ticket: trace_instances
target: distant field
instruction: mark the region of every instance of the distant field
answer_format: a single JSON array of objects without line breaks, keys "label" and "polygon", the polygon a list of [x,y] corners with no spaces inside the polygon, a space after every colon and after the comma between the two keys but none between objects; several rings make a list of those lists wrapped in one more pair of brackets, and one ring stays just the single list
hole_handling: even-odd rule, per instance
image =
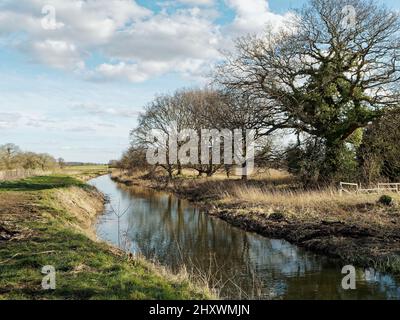
[{"label": "distant field", "polygon": [[108,169],[108,165],[80,165],[78,166],[67,166],[63,169],[65,170],[69,170],[71,169],[78,170],[93,170],[104,169]]},{"label": "distant field", "polygon": [[108,166],[106,165],[84,165],[80,166],[68,166],[62,169],[59,169],[59,173],[68,175],[73,176],[81,180],[86,181],[98,176],[107,174],[111,172]]},{"label": "distant field", "polygon": [[109,173],[109,169],[107,165],[80,165],[78,166],[67,166],[63,168],[57,168],[45,170],[29,170],[19,169],[4,171],[0,171],[0,181],[4,181],[25,179],[31,177],[39,176],[60,175],[71,175],[76,177],[82,180],[87,180],[100,175]]}]

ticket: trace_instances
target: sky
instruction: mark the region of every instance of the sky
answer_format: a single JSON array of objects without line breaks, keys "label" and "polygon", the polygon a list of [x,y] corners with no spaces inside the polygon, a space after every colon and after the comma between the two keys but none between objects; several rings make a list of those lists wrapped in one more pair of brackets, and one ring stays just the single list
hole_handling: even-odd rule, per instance
[{"label": "sky", "polygon": [[[221,50],[232,50],[234,38],[248,34],[260,33],[268,23],[275,27],[281,25],[285,19],[290,19],[290,12],[304,4],[306,0],[180,0],[172,1],[118,0],[0,0],[0,144],[15,143],[25,150],[49,154],[70,161],[105,163],[112,159],[118,159],[129,144],[129,133],[135,127],[138,115],[157,94],[170,93],[181,87],[200,87],[207,83],[210,70],[221,58]],[[396,10],[400,9],[399,0],[379,0]]]}]

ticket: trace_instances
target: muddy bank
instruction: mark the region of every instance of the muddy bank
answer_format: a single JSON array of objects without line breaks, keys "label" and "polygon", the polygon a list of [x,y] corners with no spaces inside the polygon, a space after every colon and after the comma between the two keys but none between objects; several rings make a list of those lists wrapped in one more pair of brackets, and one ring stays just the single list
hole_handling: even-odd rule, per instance
[{"label": "muddy bank", "polygon": [[[351,264],[363,267],[372,267],[378,270],[394,273],[400,273],[400,219],[398,213],[391,208],[389,214],[384,208],[370,204],[362,206],[346,208],[349,218],[345,214],[339,216],[329,212],[329,206],[323,213],[310,216],[301,212],[297,215],[280,212],[271,212],[261,205],[256,203],[226,202],[213,189],[206,189],[202,186],[195,183],[185,185],[179,182],[171,185],[162,180],[135,179],[113,175],[113,181],[127,185],[133,185],[171,192],[182,198],[192,201],[201,206],[204,212],[224,220],[231,224],[250,232],[255,232],[266,237],[283,239],[314,252],[340,259],[345,264]],[[369,223],[370,217],[378,215],[385,217],[377,223]]]},{"label": "muddy bank", "polygon": [[260,234],[267,237],[279,238],[283,239],[317,253],[323,254],[338,258],[347,264],[352,264],[364,267],[372,267],[382,271],[386,271],[396,273],[400,273],[400,239],[399,234],[387,234],[383,231],[379,232],[375,230],[361,227],[356,225],[350,225],[343,222],[337,222],[323,221],[311,222],[299,220],[281,218],[277,219],[268,217],[264,217],[256,212],[239,212],[234,208],[218,208],[208,211],[208,213],[218,217],[240,228]]}]

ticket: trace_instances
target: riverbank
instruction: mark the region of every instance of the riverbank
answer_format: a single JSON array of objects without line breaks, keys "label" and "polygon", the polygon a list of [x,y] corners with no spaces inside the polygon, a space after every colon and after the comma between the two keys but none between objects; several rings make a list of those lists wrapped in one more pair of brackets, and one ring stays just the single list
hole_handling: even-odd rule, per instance
[{"label": "riverbank", "polygon": [[380,271],[400,274],[400,196],[393,193],[394,205],[386,206],[378,202],[380,195],[350,195],[340,196],[336,190],[308,191],[297,189],[288,183],[286,178],[264,180],[256,179],[244,182],[236,179],[213,179],[185,177],[177,177],[171,183],[162,177],[155,179],[148,179],[140,175],[131,176],[115,171],[112,177],[115,181],[129,185],[136,185],[170,192],[196,203],[202,207],[204,211],[247,231],[255,232],[267,237],[283,239],[314,252],[340,259],[344,265],[351,264],[363,267],[372,267]]},{"label": "riverbank", "polygon": [[[175,276],[164,268],[137,257],[129,255],[102,242],[98,242],[93,231],[92,224],[96,216],[103,210],[104,200],[102,195],[77,177],[84,179],[96,176],[95,170],[91,168],[90,172],[80,170],[74,177],[67,175],[56,175],[41,177],[32,177],[24,180],[0,182],[0,299],[203,299],[213,297],[207,290],[193,284],[185,272]],[[44,275],[41,274],[42,266],[54,266],[56,273],[56,290],[43,290],[41,284]]]}]

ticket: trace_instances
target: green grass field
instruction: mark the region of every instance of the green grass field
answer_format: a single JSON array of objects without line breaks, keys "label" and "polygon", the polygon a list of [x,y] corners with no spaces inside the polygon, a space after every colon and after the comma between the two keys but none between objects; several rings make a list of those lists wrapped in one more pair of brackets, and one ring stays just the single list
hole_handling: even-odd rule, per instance
[{"label": "green grass field", "polygon": [[[18,181],[0,182],[0,299],[202,299],[211,297],[207,290],[193,285],[185,274],[173,275],[164,269],[140,258],[130,256],[101,242],[94,241],[88,228],[97,212],[103,205],[102,197],[93,189],[75,177],[63,175],[34,177]],[[44,275],[41,273],[42,267],[49,265],[54,266],[56,273],[56,290],[43,290],[41,284]],[[87,175],[88,168],[82,168],[80,171]]]},{"label": "green grass field", "polygon": [[15,181],[6,181],[0,182],[0,191],[22,191],[20,192],[29,191],[34,191],[50,189],[57,188],[65,188],[73,186],[83,187],[86,185],[81,181],[73,177],[62,175],[53,175],[51,176],[38,176]]}]

